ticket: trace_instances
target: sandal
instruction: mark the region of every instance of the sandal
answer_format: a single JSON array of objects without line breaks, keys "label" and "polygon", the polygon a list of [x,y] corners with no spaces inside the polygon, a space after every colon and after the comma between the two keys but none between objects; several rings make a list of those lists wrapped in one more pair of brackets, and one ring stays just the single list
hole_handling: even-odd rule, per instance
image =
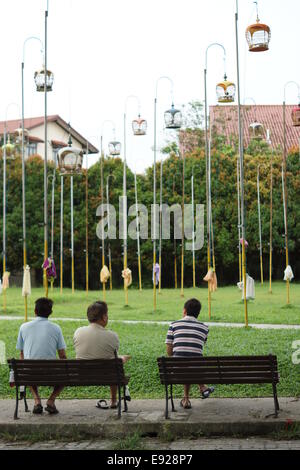
[{"label": "sandal", "polygon": [[47,407],[46,405],[45,410],[50,414],[58,414],[59,412],[56,407],[55,405],[51,405],[47,404]]},{"label": "sandal", "polygon": [[42,414],[43,412],[43,408],[41,404],[36,404],[38,405],[34,405],[33,409],[32,413],[33,411],[33,414]]},{"label": "sandal", "polygon": [[180,406],[184,408],[185,409],[190,409],[192,408],[190,400],[187,398],[183,398],[180,402]]},{"label": "sandal", "polygon": [[96,405],[97,408],[102,409],[109,409],[109,407],[106,400],[104,399],[102,399],[98,401]]},{"label": "sandal", "polygon": [[215,387],[208,387],[207,389],[202,392],[201,391],[202,399],[205,399],[209,397],[211,393],[213,393],[215,389],[213,388]]}]

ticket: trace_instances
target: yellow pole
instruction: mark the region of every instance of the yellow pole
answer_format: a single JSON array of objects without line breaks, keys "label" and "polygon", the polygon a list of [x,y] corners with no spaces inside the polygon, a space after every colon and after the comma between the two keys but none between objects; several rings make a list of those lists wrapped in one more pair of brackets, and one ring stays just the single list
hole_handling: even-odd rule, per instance
[{"label": "yellow pole", "polygon": [[263,265],[262,256],[260,256],[260,262],[261,278],[261,284],[262,286],[264,282],[263,281]]},{"label": "yellow pole", "polygon": [[271,157],[271,162],[270,167],[271,165],[270,172],[270,241],[269,245],[270,253],[269,259],[270,257],[269,264],[269,293],[272,293],[272,223],[273,203],[273,152],[272,150]]},{"label": "yellow pole", "polygon": [[175,284],[175,289],[177,289],[177,260],[176,253],[175,251],[174,258],[174,268]]},{"label": "yellow pole", "polygon": [[[27,255],[26,246],[24,243],[23,253],[24,271],[25,273],[25,269],[27,264]],[[24,296],[25,312],[25,322],[29,321],[28,320],[28,308],[27,299],[27,295]]]},{"label": "yellow pole", "polygon": [[195,289],[196,285],[195,272],[195,257],[193,257],[193,286]]},{"label": "yellow pole", "polygon": [[112,291],[112,268],[111,261],[111,257],[109,257],[109,265],[110,281],[110,291]]},{"label": "yellow pole", "polygon": [[73,295],[75,290],[74,285],[74,257],[72,257],[72,293]]},{"label": "yellow pole", "polygon": [[63,291],[63,273],[62,275],[63,271],[63,263],[62,254],[60,257],[60,292],[62,295]]},{"label": "yellow pole", "polygon": [[[44,287],[45,291],[45,297],[48,298],[48,283],[46,269],[44,269],[43,272]],[[46,238],[44,241],[44,245],[45,261],[48,257],[48,243]]]},{"label": "yellow pole", "polygon": [[[209,319],[211,319],[211,292],[209,286],[209,282],[208,285],[208,309]],[[211,257],[210,252],[209,239],[208,241],[207,257],[208,271],[209,271],[211,267]]]},{"label": "yellow pole", "polygon": [[[154,268],[156,264],[156,251],[154,248],[153,253],[153,297],[154,313],[156,310],[157,303],[156,294],[156,278],[154,270]],[[155,233],[154,236],[155,238]],[[155,208],[154,209],[155,211]]]},{"label": "yellow pole", "polygon": [[[283,162],[282,166],[283,174],[282,183],[283,181],[283,198],[284,214],[285,236],[285,241],[286,263],[286,268],[289,264],[288,241],[288,234],[287,211],[287,181],[286,160],[287,156],[286,143],[286,106],[284,100],[283,107],[283,114],[284,136],[284,145]],[[286,281],[287,289],[287,304],[290,304],[290,285],[289,280]]]},{"label": "yellow pole", "polygon": [[[6,290],[7,289],[3,289],[3,307],[5,313],[7,308],[7,307]],[[5,254],[3,257],[3,276],[6,271],[6,265]]]},{"label": "yellow pole", "polygon": [[242,279],[242,258],[240,250],[239,252],[239,280],[241,283]]},{"label": "yellow pole", "polygon": [[159,286],[158,293],[161,294],[161,265],[162,267],[161,262],[161,252],[159,255],[159,264],[160,268],[159,273]]}]

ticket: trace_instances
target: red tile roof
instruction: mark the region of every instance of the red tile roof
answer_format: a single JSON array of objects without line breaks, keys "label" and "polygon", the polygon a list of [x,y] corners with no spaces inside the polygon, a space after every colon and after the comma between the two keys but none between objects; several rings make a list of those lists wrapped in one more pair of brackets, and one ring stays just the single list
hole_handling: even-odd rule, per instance
[{"label": "red tile roof", "polygon": [[[247,146],[250,140],[249,129],[250,124],[256,121],[260,123],[264,126],[265,136],[266,138],[266,130],[270,129],[270,137],[273,147],[276,148],[279,146],[283,149],[283,105],[247,105],[241,105],[244,133],[244,146]],[[218,134],[224,135],[227,139],[227,142],[230,143],[232,137],[238,137],[238,111],[237,106],[228,105],[226,106],[210,106],[210,120],[211,126],[214,126]],[[299,147],[300,133],[300,127],[294,127],[292,123],[291,113],[295,105],[286,105],[286,131],[287,151],[292,147]]]},{"label": "red tile roof", "polygon": [[[44,116],[39,117],[29,118],[24,119],[24,125],[25,129],[30,130],[35,128],[44,124]],[[47,117],[47,122],[55,122],[67,132],[68,132],[69,128],[68,123],[62,119],[59,115],[52,115]],[[21,127],[21,119],[17,119],[13,120],[6,121],[7,132],[12,133],[18,128]],[[79,141],[84,148],[86,147],[87,141],[84,137],[73,128],[71,127],[70,129],[72,137]],[[99,153],[99,150],[88,141],[89,153]],[[5,121],[0,121],[0,135],[4,134]]]}]

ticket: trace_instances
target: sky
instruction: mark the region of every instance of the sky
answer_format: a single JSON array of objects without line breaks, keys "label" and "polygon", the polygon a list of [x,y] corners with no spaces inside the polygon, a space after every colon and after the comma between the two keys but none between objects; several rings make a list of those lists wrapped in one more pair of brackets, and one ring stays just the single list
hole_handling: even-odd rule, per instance
[{"label": "sky", "polygon": [[[153,163],[153,131],[154,101],[157,79],[162,76],[169,76],[174,84],[174,104],[179,107],[193,100],[204,101],[203,71],[205,63],[205,52],[208,45],[215,42],[221,43],[226,49],[228,78],[236,83],[235,20],[235,0],[49,0],[48,33],[48,69],[53,71],[55,78],[53,90],[48,96],[48,114],[58,114],[99,148],[99,140],[102,132],[105,150],[113,137],[111,124],[102,124],[106,120],[114,120],[116,129],[116,138],[123,143],[123,119],[126,97],[130,95],[138,96],[141,103],[141,114],[148,122],[148,131],[145,137],[133,137],[129,123],[137,116],[137,102],[133,99],[127,99],[127,163],[132,171],[142,172]],[[249,54],[245,38],[245,28],[256,20],[255,4],[250,0],[239,0],[239,34],[241,101],[251,96],[258,104],[282,104],[285,82],[292,80],[300,83],[299,45],[300,0],[260,0],[258,5],[261,22],[270,25],[272,34],[269,52]],[[21,67],[24,40],[31,36],[37,36],[44,40],[44,13],[47,4],[46,0],[0,0],[0,33],[1,54],[0,97],[0,120],[5,119],[7,105],[12,102],[21,103]],[[31,40],[26,42],[25,55],[25,117],[41,116],[44,112],[43,95],[35,91],[33,73],[43,65],[38,41]],[[208,55],[208,105],[216,105],[215,86],[223,78],[223,54],[221,48],[212,47]],[[161,147],[170,136],[167,130],[163,131],[163,112],[171,106],[170,84],[168,80],[158,80],[158,146]],[[286,89],[286,103],[297,103],[297,89],[291,86]],[[13,106],[8,109],[7,119],[18,118],[18,108]],[[98,157],[94,156],[90,158],[90,164],[94,163]]]}]

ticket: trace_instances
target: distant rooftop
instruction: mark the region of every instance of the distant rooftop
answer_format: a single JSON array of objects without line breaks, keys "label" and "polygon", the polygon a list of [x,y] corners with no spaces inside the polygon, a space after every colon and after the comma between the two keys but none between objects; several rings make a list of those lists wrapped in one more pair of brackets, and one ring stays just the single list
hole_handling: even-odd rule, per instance
[{"label": "distant rooftop", "polygon": [[[243,122],[243,126],[244,146],[248,146],[250,140],[249,127],[251,123],[258,122],[264,126],[264,139],[268,128],[270,131],[270,138],[274,149],[279,146],[283,149],[283,105],[250,105],[246,104],[241,106]],[[232,105],[218,106],[210,106],[210,122],[217,132],[217,133],[225,136],[228,143],[231,143],[232,137],[238,137],[238,109],[236,105]],[[300,127],[293,127],[291,116],[292,109],[297,105],[286,105],[286,134],[287,150],[293,147],[298,147],[300,140]]]}]

